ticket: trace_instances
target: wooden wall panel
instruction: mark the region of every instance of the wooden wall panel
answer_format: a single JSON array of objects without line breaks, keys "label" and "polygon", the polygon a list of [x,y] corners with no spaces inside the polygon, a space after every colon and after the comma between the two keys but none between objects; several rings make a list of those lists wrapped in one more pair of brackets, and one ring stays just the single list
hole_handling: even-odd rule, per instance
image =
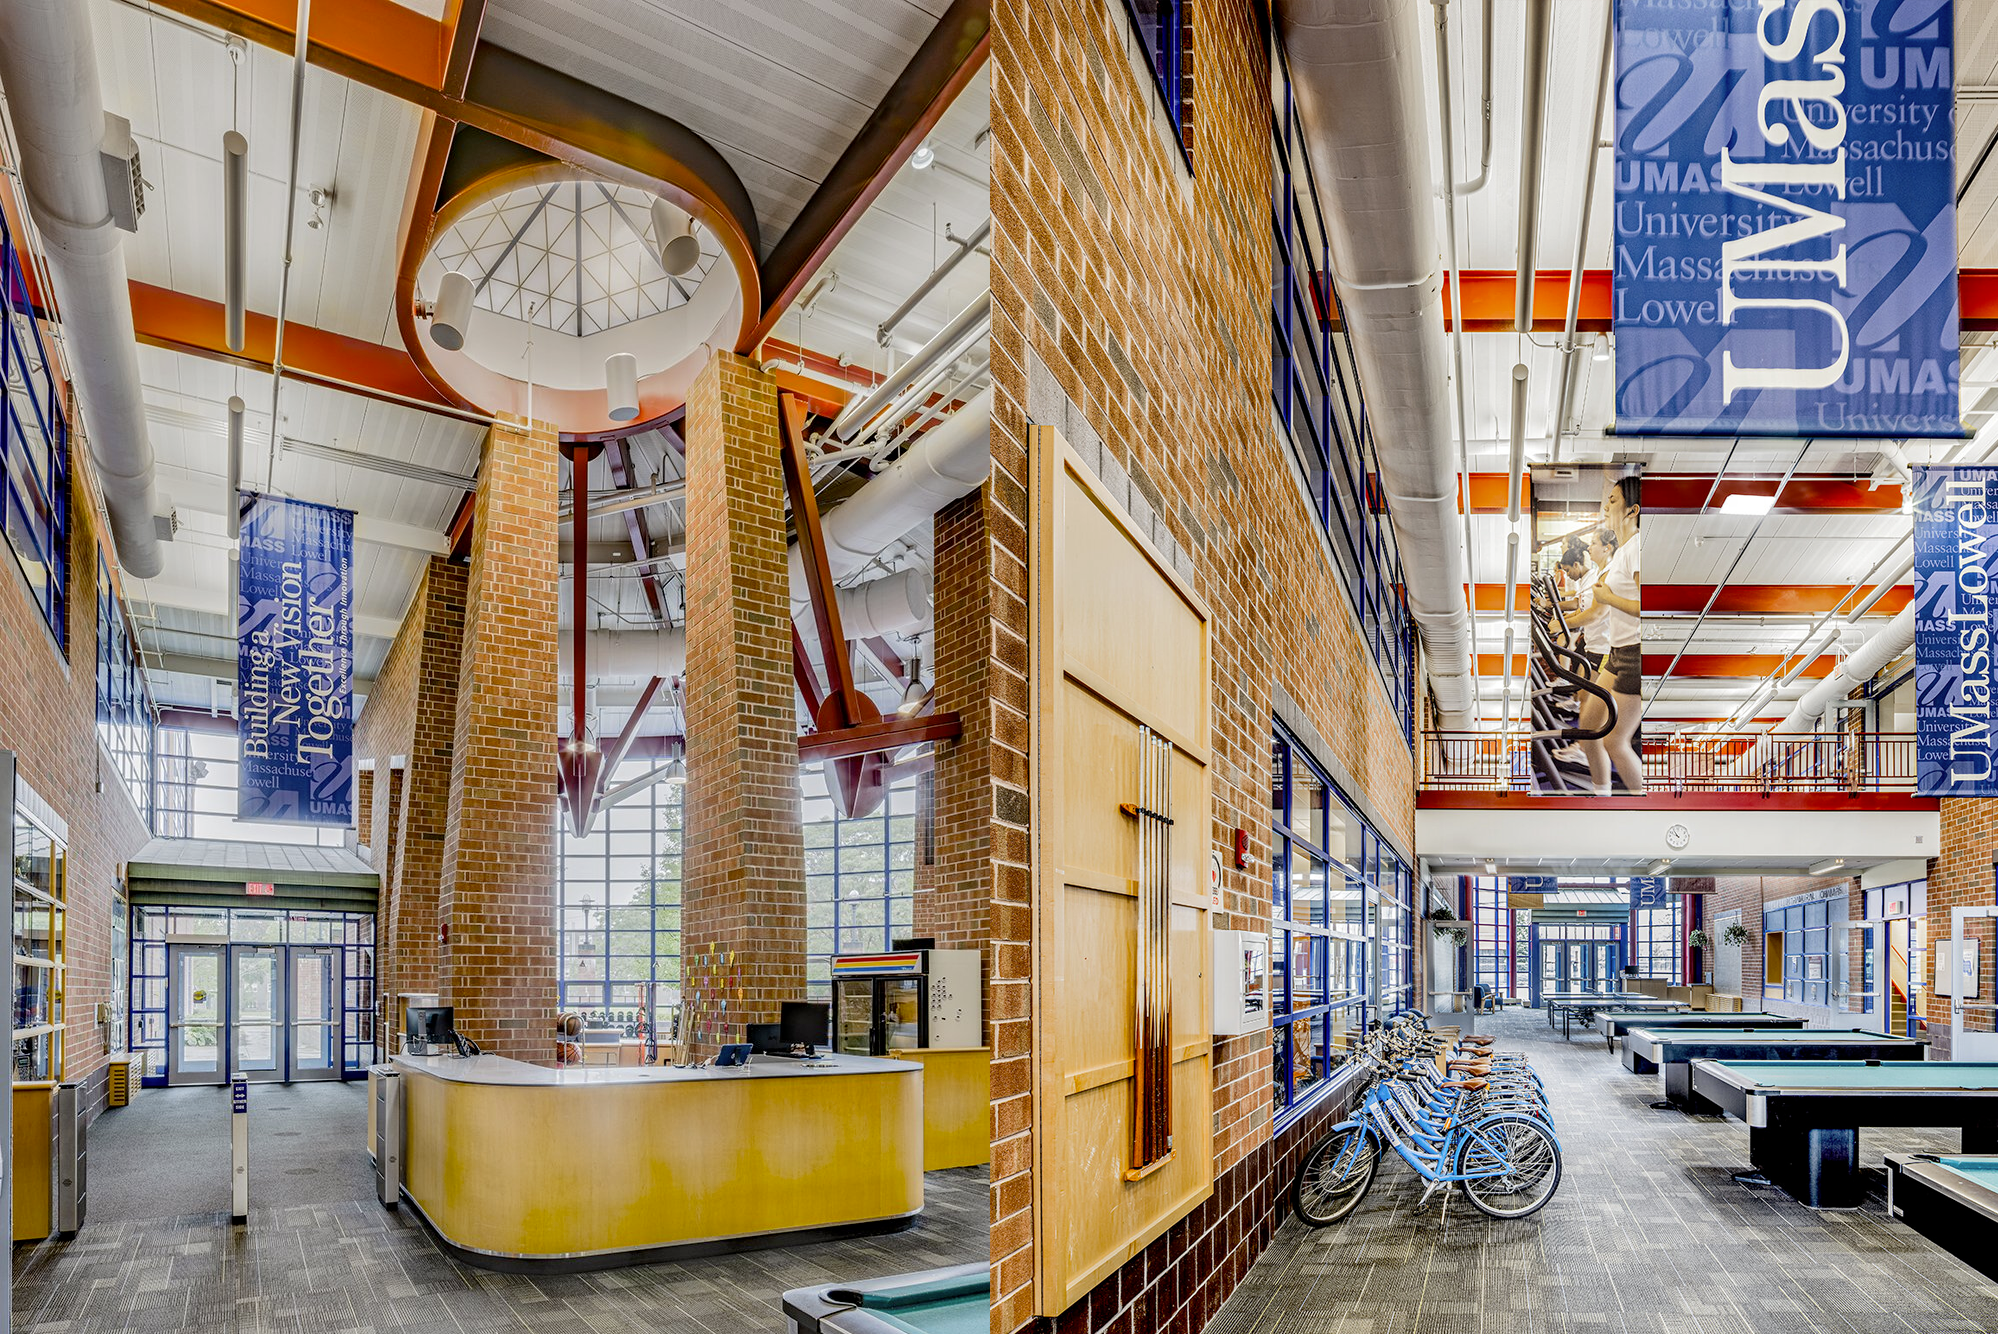
[{"label": "wooden wall panel", "polygon": [[[1037,1055],[1035,1141],[1037,1305],[1043,1314],[1058,1314],[1213,1193],[1212,1037],[1205,974],[1210,939],[1205,871],[1211,840],[1207,734],[1211,653],[1208,609],[1150,546],[1052,427],[1034,427],[1033,523],[1033,757],[1035,1041]],[[1171,741],[1171,1154],[1153,1170],[1131,1181],[1135,1126],[1137,871],[1137,823],[1118,806],[1137,797],[1139,734],[1144,727]]]}]

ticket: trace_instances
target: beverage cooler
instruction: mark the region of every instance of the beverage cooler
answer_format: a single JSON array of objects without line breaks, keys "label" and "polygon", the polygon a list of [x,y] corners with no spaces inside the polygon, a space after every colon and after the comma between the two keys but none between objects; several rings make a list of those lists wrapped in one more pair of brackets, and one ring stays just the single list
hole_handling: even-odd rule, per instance
[{"label": "beverage cooler", "polygon": [[981,1045],[982,1029],[979,951],[915,949],[885,953],[837,956],[832,960],[833,1040],[836,1050],[845,1054],[883,1056],[891,1051],[936,1048],[972,1048]]}]

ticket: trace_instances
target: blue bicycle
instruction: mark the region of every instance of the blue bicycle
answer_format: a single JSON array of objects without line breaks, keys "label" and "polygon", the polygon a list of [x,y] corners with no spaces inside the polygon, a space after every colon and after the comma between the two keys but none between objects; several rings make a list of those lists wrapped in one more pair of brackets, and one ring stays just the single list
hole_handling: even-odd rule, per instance
[{"label": "blue bicycle", "polygon": [[1370,1071],[1371,1081],[1352,1117],[1333,1127],[1303,1158],[1292,1186],[1292,1203],[1301,1220],[1317,1228],[1337,1223],[1355,1211],[1372,1185],[1386,1149],[1390,1148],[1426,1182],[1418,1207],[1438,1191],[1455,1186],[1483,1213],[1503,1220],[1527,1217],[1545,1206],[1557,1190],[1562,1173],[1561,1152],[1540,1080],[1521,1055],[1493,1052],[1490,1038],[1467,1037],[1446,1058],[1442,1041],[1427,1031],[1418,1017],[1399,1019],[1371,1036],[1357,1057]]}]

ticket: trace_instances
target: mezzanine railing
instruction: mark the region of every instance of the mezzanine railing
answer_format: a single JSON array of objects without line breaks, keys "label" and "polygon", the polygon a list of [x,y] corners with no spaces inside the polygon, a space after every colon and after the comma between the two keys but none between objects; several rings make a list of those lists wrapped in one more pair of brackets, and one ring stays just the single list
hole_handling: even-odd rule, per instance
[{"label": "mezzanine railing", "polygon": [[[1760,732],[1668,734],[1644,740],[1643,753],[1647,786],[1651,792],[1826,793],[1914,793],[1916,773],[1915,734],[1907,732],[1848,732],[1774,736]],[[1428,731],[1423,734],[1421,788],[1428,790],[1548,792],[1548,787],[1536,785],[1529,760],[1527,733],[1516,730],[1508,733]]]}]

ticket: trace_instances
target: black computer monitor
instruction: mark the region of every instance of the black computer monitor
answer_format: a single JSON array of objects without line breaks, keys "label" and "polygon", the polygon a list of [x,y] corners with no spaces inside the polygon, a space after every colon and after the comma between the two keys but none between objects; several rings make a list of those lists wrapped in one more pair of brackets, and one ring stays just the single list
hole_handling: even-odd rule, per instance
[{"label": "black computer monitor", "polygon": [[409,1006],[406,1011],[405,1042],[441,1045],[455,1045],[454,1007]]},{"label": "black computer monitor", "polygon": [[814,1048],[829,1044],[830,1016],[830,1005],[816,1002],[786,1001],[780,1006],[780,1025],[782,1041],[787,1045]]}]

